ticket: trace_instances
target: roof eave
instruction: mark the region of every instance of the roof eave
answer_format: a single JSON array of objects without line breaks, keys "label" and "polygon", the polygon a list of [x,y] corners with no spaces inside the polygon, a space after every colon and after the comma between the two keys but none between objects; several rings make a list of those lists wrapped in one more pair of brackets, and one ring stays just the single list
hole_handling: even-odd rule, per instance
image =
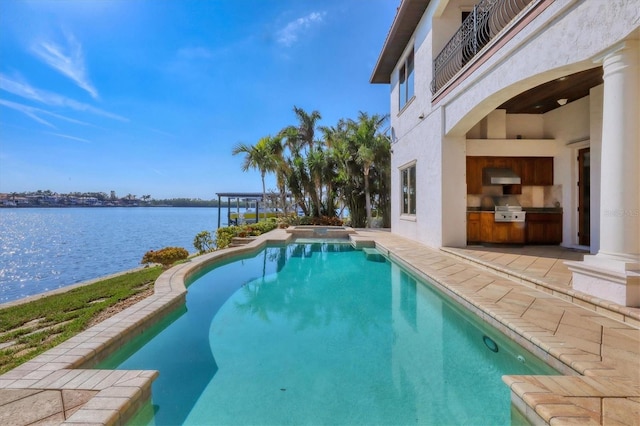
[{"label": "roof eave", "polygon": [[392,72],[423,15],[431,0],[402,0],[388,34],[370,79],[370,83],[375,84],[389,84]]}]

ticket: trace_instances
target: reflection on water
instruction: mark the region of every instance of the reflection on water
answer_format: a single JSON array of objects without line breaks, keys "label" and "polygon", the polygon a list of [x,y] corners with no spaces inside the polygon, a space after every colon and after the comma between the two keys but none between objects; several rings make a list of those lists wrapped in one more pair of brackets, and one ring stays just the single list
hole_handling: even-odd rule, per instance
[{"label": "reflection on water", "polygon": [[[478,424],[508,424],[510,419],[509,391],[501,381],[502,374],[526,374],[552,372],[536,365],[528,353],[524,364],[516,359],[523,351],[506,342],[492,330],[482,327],[460,314],[457,308],[393,263],[367,260],[367,255],[344,244],[307,244],[269,248],[255,255],[202,272],[189,287],[187,311],[145,346],[121,364],[119,368],[158,369],[161,375],[153,386],[154,418],[138,418],[141,424]],[[499,353],[492,353],[481,340],[486,333],[499,344]]]},{"label": "reflection on water", "polygon": [[[136,208],[32,208],[0,209],[0,303],[11,301],[92,279],[138,267],[145,252],[169,246],[178,246],[194,252],[193,240],[196,234],[204,230],[213,231],[217,225],[217,208]],[[226,208],[221,214],[226,215]]]}]

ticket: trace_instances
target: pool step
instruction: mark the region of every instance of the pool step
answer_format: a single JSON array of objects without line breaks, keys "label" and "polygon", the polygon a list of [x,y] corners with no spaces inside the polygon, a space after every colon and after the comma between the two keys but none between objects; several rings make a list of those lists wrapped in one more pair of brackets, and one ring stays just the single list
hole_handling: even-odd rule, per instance
[{"label": "pool step", "polygon": [[230,244],[229,243],[229,247],[236,247],[243,246],[255,240],[255,237],[233,237]]},{"label": "pool step", "polygon": [[367,260],[369,261],[376,262],[385,262],[386,260],[385,256],[384,256],[375,248],[368,248],[366,247],[362,249],[362,250],[365,255]]}]

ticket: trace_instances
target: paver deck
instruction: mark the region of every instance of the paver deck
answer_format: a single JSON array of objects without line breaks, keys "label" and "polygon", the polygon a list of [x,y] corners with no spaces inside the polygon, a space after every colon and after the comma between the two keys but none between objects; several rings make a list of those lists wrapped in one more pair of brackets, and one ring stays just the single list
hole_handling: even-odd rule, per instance
[{"label": "paver deck", "polygon": [[[349,237],[357,247],[377,247],[380,252],[431,282],[443,292],[563,373],[563,376],[506,376],[502,379],[510,387],[514,406],[536,423],[559,424],[640,424],[640,311],[589,298],[572,291],[559,258],[546,252],[536,255],[483,251],[474,255],[483,259],[479,264],[463,249],[435,250],[388,232],[360,230]],[[128,338],[142,331],[160,316],[184,302],[186,277],[216,260],[260,247],[268,241],[285,241],[292,236],[283,230],[275,230],[244,246],[205,255],[165,272],[156,282],[154,295],[0,377],[0,424],[26,425],[41,421],[47,424],[122,424],[149,396],[151,383],[158,373],[153,371],[120,371],[84,370],[116,349]]]}]

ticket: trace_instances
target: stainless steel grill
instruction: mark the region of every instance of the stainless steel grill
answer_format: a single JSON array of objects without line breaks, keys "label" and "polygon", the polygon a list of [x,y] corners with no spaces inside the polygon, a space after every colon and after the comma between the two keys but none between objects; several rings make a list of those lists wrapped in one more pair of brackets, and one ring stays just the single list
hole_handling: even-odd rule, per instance
[{"label": "stainless steel grill", "polygon": [[498,197],[494,197],[494,222],[525,222],[526,213],[519,204],[516,198],[512,196],[502,196]]}]

